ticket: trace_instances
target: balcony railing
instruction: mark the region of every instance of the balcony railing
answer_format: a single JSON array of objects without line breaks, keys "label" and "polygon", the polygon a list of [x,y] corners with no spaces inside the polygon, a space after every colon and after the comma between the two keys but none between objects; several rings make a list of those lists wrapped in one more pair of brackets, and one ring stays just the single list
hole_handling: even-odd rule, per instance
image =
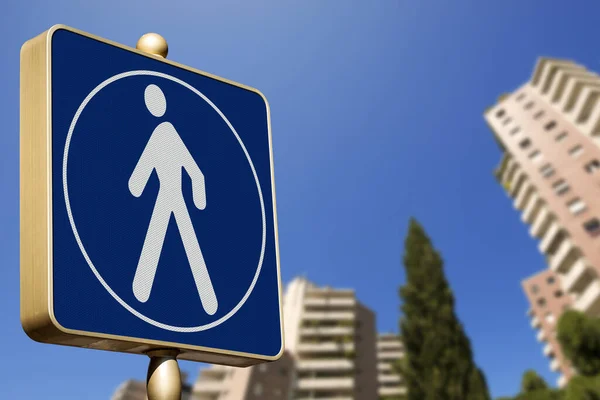
[{"label": "balcony railing", "polygon": [[302,360],[298,361],[297,366],[298,371],[334,371],[343,371],[352,370],[354,367],[354,363],[352,360],[344,359],[323,359],[319,360]]},{"label": "balcony railing", "polygon": [[566,274],[561,276],[561,283],[563,288],[565,292],[579,292],[589,284],[592,278],[588,271],[588,268],[584,259],[580,258],[581,259],[577,260]]},{"label": "balcony railing", "polygon": [[533,319],[532,317],[531,324],[532,328],[536,329],[537,328],[541,326],[540,319],[539,321],[538,317],[534,317]]},{"label": "balcony railing", "polygon": [[600,281],[594,280],[581,294],[574,304],[574,308],[577,310],[585,313],[592,316],[597,316],[600,312]]},{"label": "balcony railing", "polygon": [[354,388],[354,379],[350,377],[345,378],[304,378],[298,379],[297,384],[297,388],[301,390],[349,390]]},{"label": "balcony railing", "polygon": [[330,312],[310,311],[303,314],[304,320],[329,321],[334,320],[355,320],[355,313],[346,311]]},{"label": "balcony railing", "polygon": [[544,206],[535,218],[530,230],[530,235],[535,238],[539,238],[544,236],[551,222],[549,210]]}]

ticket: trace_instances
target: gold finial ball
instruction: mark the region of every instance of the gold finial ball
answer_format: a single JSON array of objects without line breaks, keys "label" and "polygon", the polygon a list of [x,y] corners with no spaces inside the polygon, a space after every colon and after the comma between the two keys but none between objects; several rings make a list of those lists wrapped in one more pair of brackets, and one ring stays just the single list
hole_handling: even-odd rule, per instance
[{"label": "gold finial ball", "polygon": [[138,41],[136,47],[139,50],[166,58],[168,53],[168,46],[166,41],[161,35],[154,33],[147,33],[142,36]]}]

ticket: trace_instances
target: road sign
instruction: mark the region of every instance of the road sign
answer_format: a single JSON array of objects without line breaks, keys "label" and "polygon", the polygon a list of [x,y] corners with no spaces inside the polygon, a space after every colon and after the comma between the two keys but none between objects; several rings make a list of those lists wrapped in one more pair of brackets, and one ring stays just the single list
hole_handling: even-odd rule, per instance
[{"label": "road sign", "polygon": [[180,359],[244,366],[280,358],[283,348],[281,293],[269,107],[264,96],[256,90],[65,26],[56,26],[24,44],[21,54],[21,319],[24,330],[34,341],[140,354],[159,348],[178,349]]}]

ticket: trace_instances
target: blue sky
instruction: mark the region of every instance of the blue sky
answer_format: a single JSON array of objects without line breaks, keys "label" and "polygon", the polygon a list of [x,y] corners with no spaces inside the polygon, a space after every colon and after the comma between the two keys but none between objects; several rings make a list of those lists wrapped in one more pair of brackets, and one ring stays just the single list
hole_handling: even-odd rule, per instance
[{"label": "blue sky", "polygon": [[[600,59],[593,42],[600,34],[597,18],[600,5],[592,1],[555,2],[514,0],[498,2],[467,0],[426,2],[405,0],[280,2],[276,1],[104,1],[100,2],[56,1],[8,1],[0,17],[0,30],[5,48],[0,66],[0,114],[3,128],[0,137],[0,308],[3,348],[1,397],[13,399],[108,399],[118,384],[129,377],[144,379],[147,365],[146,357],[37,344],[26,337],[19,323],[19,179],[19,50],[22,43],[59,22],[132,46],[143,33],[154,30],[168,39],[171,59],[260,89],[269,98],[272,114],[282,273],[284,282],[303,272],[316,283],[355,288],[361,301],[376,311],[379,330],[396,330],[399,313],[398,288],[404,278],[400,261],[408,217],[415,216],[422,222],[445,258],[447,275],[457,298],[457,312],[471,338],[478,364],[484,369],[494,396],[516,393],[523,369],[534,368],[554,384],[555,379],[525,315],[527,305],[519,281],[545,267],[542,258],[508,199],[491,174],[501,155],[481,115],[505,91],[509,91],[527,80],[539,55],[571,58],[598,72]],[[200,365],[182,361],[181,366],[195,378]]]}]

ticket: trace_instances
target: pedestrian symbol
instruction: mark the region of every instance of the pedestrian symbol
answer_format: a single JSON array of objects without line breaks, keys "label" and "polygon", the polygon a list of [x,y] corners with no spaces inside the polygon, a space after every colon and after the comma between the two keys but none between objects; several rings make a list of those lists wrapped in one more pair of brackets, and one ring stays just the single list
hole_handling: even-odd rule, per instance
[{"label": "pedestrian symbol", "polygon": [[[165,121],[155,128],[129,180],[129,188],[134,197],[140,197],[153,170],[157,172],[160,186],[133,283],[133,291],[139,301],[146,302],[150,295],[169,221],[173,214],[189,261],[196,287],[205,311],[211,316],[216,312],[218,304],[200,247],[183,197],[181,185],[182,181],[181,173],[183,168],[190,176],[192,180],[194,205],[202,211],[206,206],[206,196],[204,176],[172,124]],[[164,94],[158,86],[150,85],[146,88],[144,97],[147,108],[154,117],[163,117],[167,104]]]}]

